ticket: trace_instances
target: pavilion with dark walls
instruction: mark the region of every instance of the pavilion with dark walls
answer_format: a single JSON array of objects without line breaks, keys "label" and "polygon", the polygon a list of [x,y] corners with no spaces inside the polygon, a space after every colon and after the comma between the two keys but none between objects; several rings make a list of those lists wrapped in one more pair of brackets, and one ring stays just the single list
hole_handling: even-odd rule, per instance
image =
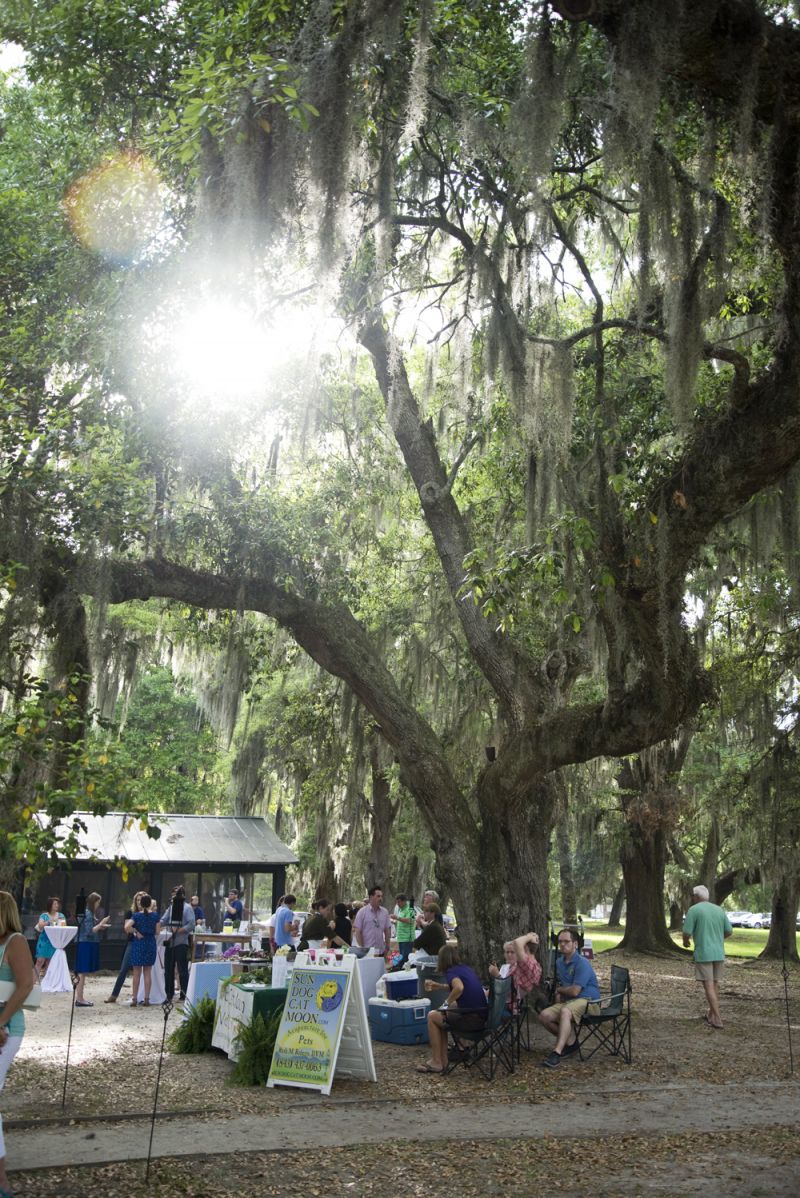
[{"label": "pavilion with dark walls", "polygon": [[111,927],[101,935],[101,968],[115,968],[120,960],[124,938],[123,917],[135,892],[145,889],[156,901],[159,911],[164,911],[175,885],[184,885],[187,899],[197,893],[209,928],[216,930],[222,926],[224,902],[231,888],[239,889],[247,918],[274,910],[286,887],[286,868],[299,860],[289,847],[280,840],[266,819],[259,817],[154,814],[149,821],[161,829],[160,838],[153,839],[142,829],[139,819],[125,813],[110,813],[104,816],[77,813],[65,823],[65,832],[77,817],[87,829],[79,834],[82,849],[77,857],[39,878],[26,878],[21,905],[24,929],[28,938],[49,897],[58,897],[69,924],[75,922],[76,897],[96,892],[102,896],[102,911],[111,915]]}]

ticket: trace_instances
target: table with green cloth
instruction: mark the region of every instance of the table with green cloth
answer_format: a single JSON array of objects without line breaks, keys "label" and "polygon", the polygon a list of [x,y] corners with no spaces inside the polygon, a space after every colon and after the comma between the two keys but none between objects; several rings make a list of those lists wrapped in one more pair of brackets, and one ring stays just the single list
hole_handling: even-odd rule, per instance
[{"label": "table with green cloth", "polygon": [[272,987],[258,983],[222,982],[218,984],[214,1026],[211,1045],[225,1051],[230,1060],[236,1060],[238,1055],[235,1042],[241,1025],[248,1025],[258,1013],[266,1020],[284,1006],[288,993],[288,987]]}]

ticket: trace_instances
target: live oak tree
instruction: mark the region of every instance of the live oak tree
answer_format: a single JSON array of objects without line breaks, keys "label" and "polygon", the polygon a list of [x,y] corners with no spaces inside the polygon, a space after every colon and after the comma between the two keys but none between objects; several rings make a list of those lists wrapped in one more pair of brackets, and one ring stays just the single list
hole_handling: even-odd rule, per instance
[{"label": "live oak tree", "polygon": [[[314,528],[292,536],[263,522],[279,510],[241,480],[227,490],[231,542],[223,554],[167,528],[126,552],[103,553],[100,572],[80,537],[61,544],[53,568],[109,602],[160,597],[199,607],[259,612],[278,622],[321,667],[345,681],[379,727],[429,828],[440,878],[454,897],[466,951],[478,964],[510,932],[544,923],[548,848],[561,767],[595,758],[634,755],[685,727],[712,690],[682,615],[687,575],[719,525],[789,473],[800,455],[798,211],[800,31],[779,6],[747,0],[703,3],[600,1],[576,9],[565,4],[348,2],[265,5],[271,21],[240,33],[249,50],[239,80],[224,71],[232,13],[208,14],[215,50],[187,70],[192,101],[174,118],[192,140],[201,238],[240,267],[299,230],[306,257],[316,231],[320,260],[372,366],[392,436],[417,503],[437,563],[439,588],[449,595],[456,639],[485,695],[493,761],[476,744],[470,762],[447,748],[433,714],[397,681],[392,658],[352,600],[352,546],[337,562],[314,550]],[[432,389],[416,371],[394,309],[419,311],[422,295],[442,313],[431,356]],[[444,406],[434,380],[447,353],[459,361]],[[15,35],[35,49],[41,32],[22,21]],[[224,476],[217,492],[218,532],[225,525]],[[211,494],[207,473],[194,494]],[[787,513],[796,505],[787,481]]]}]

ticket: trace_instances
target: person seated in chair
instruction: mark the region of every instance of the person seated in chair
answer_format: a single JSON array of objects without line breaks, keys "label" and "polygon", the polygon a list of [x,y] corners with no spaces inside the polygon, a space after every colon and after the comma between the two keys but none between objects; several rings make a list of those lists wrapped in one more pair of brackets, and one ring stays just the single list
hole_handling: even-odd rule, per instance
[{"label": "person seated in chair", "polygon": [[596,975],[589,961],[577,952],[578,936],[574,929],[564,928],[558,934],[558,946],[559,954],[556,961],[556,1003],[538,1013],[538,1021],[557,1038],[554,1049],[542,1063],[545,1067],[553,1068],[559,1066],[563,1056],[570,1055],[578,1049],[577,1027],[589,1003],[601,999]]},{"label": "person seated in chair", "polygon": [[538,933],[529,932],[503,944],[505,963],[499,969],[494,962],[489,967],[489,976],[497,978],[512,977],[513,983],[512,994],[509,1000],[509,1004],[514,1012],[518,1010],[520,1001],[540,985],[542,974],[542,968],[534,953],[539,944]]},{"label": "person seated in chair", "polygon": [[479,1031],[485,1026],[488,1014],[487,998],[481,980],[471,967],[461,962],[458,948],[445,944],[438,952],[437,964],[439,972],[447,979],[446,984],[429,979],[425,980],[425,991],[430,992],[436,989],[449,990],[446,1001],[442,1008],[430,1012],[428,1016],[428,1027],[432,1061],[417,1066],[417,1072],[428,1074],[443,1073],[447,1065],[447,1047],[448,1029],[458,1032]]}]

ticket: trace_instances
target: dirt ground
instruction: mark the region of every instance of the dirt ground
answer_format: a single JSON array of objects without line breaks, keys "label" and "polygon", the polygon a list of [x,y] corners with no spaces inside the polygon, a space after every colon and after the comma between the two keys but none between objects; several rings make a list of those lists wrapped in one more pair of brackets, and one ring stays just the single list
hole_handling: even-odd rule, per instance
[{"label": "dirt ground", "polygon": [[[246,1198],[302,1191],[311,1195],[438,1194],[485,1195],[513,1189],[520,1194],[613,1195],[797,1195],[800,1191],[800,971],[789,974],[789,1024],[780,966],[730,961],[722,987],[723,1032],[703,1023],[701,993],[688,962],[606,954],[596,962],[602,984],[614,959],[633,970],[633,1065],[599,1054],[591,1062],[567,1061],[554,1072],[539,1066],[552,1041],[541,1028],[517,1072],[489,1083],[470,1070],[439,1078],[414,1072],[426,1050],[374,1044],[378,1084],[337,1078],[329,1099],[285,1089],[229,1088],[230,1063],[220,1054],[192,1057],[165,1056],[161,1080],[155,1161],[145,1184],[143,1162],[66,1165],[81,1160],[111,1161],[105,1143],[131,1143],[131,1157],[145,1154],[164,1017],[161,1010],[102,1005],[112,981],[99,975],[86,986],[95,1007],[75,1011],[67,1102],[61,1109],[70,996],[47,996],[41,1011],[29,1017],[27,1038],[9,1075],[2,1101],[10,1167],[24,1162],[25,1170],[13,1175],[14,1194],[42,1198],[58,1195],[203,1196]],[[97,1154],[69,1157],[70,1137],[80,1136]],[[60,1148],[64,1164],[35,1170]],[[789,1030],[796,1064],[790,1066]]]}]

